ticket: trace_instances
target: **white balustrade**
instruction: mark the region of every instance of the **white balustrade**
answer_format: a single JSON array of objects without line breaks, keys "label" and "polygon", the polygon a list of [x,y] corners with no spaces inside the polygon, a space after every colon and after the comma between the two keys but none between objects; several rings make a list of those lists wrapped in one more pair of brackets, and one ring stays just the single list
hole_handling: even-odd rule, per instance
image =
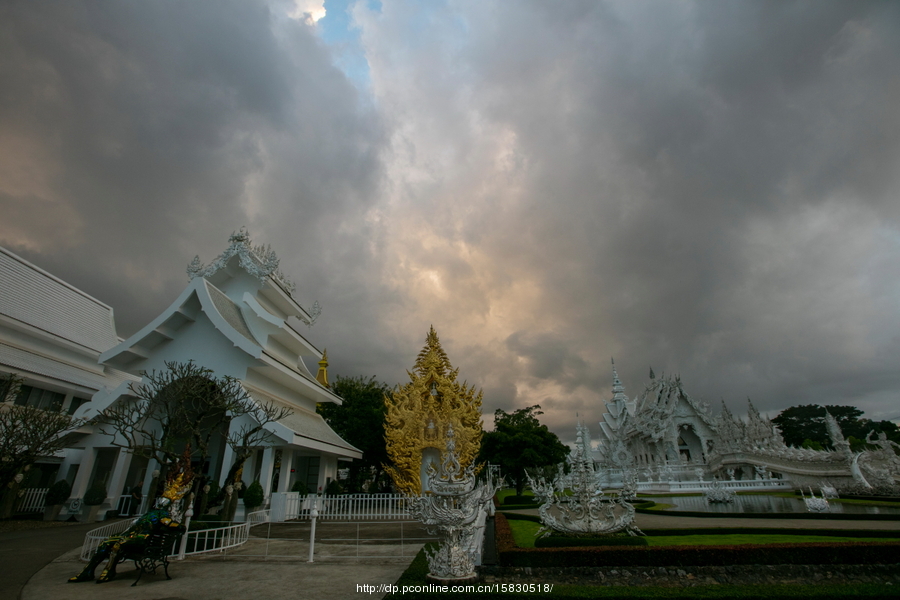
[{"label": "white balustrade", "polygon": [[358,518],[393,519],[408,519],[407,504],[407,497],[399,494],[357,494],[332,496],[302,495],[296,492],[273,493],[271,497],[270,516],[273,523],[296,519],[308,519],[313,498],[317,498],[318,519],[354,519]]},{"label": "white balustrade", "polygon": [[125,520],[113,523],[91,530],[85,535],[80,556],[82,561],[89,561],[101,543],[111,536],[122,533],[128,529],[137,519],[125,519]]},{"label": "white balustrade", "polygon": [[29,513],[42,512],[45,507],[45,498],[49,488],[27,488],[22,490],[23,494],[17,501],[15,513]]}]

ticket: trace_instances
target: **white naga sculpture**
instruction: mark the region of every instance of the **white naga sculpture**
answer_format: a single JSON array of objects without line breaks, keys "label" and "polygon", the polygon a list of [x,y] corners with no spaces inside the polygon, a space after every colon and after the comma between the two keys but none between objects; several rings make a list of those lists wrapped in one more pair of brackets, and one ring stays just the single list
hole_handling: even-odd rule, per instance
[{"label": "white naga sculpture", "polygon": [[705,490],[704,495],[708,503],[733,503],[736,495],[734,491],[723,487],[717,478],[708,489]]},{"label": "white naga sculpture", "polygon": [[809,512],[826,512],[829,508],[829,504],[824,495],[821,497],[816,497],[811,487],[809,488],[811,497],[806,497],[803,493],[802,488],[800,491],[806,507]]},{"label": "white naga sculpture", "polygon": [[[643,535],[634,523],[635,508],[620,496],[605,497],[592,461],[585,456],[579,430],[574,453],[569,460],[571,471],[568,476],[563,474],[563,464],[558,465],[557,475],[549,482],[543,477],[533,478],[529,475],[528,480],[536,498],[542,502],[539,512],[544,527],[537,533],[540,538],[554,531],[567,534],[584,535],[603,535],[625,532],[631,535]],[[568,486],[571,496],[565,490]]]},{"label": "white naga sculpture", "polygon": [[446,450],[439,470],[435,468],[434,463],[429,463],[428,472],[431,494],[410,498],[409,513],[424,524],[430,534],[442,536],[437,551],[426,550],[430,577],[439,580],[465,580],[476,577],[475,568],[478,541],[475,536],[481,532],[478,526],[479,517],[485,516],[491,500],[502,483],[493,481],[489,474],[486,481],[476,484],[474,463],[465,469],[461,468],[455,445],[453,427],[449,426],[447,433]]}]

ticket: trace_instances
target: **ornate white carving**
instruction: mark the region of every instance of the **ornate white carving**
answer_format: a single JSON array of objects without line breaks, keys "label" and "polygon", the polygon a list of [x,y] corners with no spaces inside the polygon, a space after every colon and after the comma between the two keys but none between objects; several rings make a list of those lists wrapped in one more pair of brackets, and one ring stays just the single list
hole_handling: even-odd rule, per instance
[{"label": "ornate white carving", "polygon": [[835,487],[827,484],[822,484],[820,488],[822,493],[822,497],[826,499],[838,499],[839,495]]},{"label": "ornate white carving", "polygon": [[486,512],[491,499],[499,488],[502,482],[495,482],[489,473],[486,481],[476,484],[474,463],[464,470],[460,466],[458,453],[456,449],[453,429],[450,425],[447,432],[446,450],[439,471],[432,462],[428,468],[431,494],[410,498],[409,513],[424,524],[430,534],[442,536],[437,551],[426,551],[431,576],[440,579],[467,579],[475,576],[476,548],[477,522]]},{"label": "ornate white carving", "polygon": [[708,503],[730,503],[734,502],[736,493],[730,489],[723,488],[719,480],[715,479],[711,486],[705,490],[704,495]]},{"label": "ornate white carving", "polygon": [[[616,497],[605,497],[600,486],[598,473],[594,471],[592,462],[583,460],[583,445],[580,439],[576,441],[574,456],[569,462],[573,470],[567,477],[563,473],[563,465],[559,463],[557,475],[549,482],[543,477],[533,478],[527,474],[533,493],[542,503],[539,511],[544,527],[538,532],[539,536],[549,535],[553,531],[571,534],[605,535],[624,531],[631,535],[643,535],[634,523],[635,508],[620,495]],[[571,496],[566,492],[567,488],[571,491]]]},{"label": "ornate white carving", "polygon": [[808,498],[803,494],[802,489],[800,491],[808,512],[827,512],[829,507],[828,501],[823,494],[822,498],[816,497],[811,487],[809,488],[810,494]]},{"label": "ornate white carving", "polygon": [[278,270],[279,260],[274,251],[267,245],[252,247],[250,237],[245,227],[242,227],[239,232],[230,235],[228,248],[207,266],[203,265],[198,255],[193,259],[186,270],[191,280],[197,277],[208,277],[225,267],[228,260],[235,256],[239,257],[241,266],[249,273],[260,280],[264,284],[267,278],[271,276],[290,294],[294,292],[295,286],[285,275]]}]

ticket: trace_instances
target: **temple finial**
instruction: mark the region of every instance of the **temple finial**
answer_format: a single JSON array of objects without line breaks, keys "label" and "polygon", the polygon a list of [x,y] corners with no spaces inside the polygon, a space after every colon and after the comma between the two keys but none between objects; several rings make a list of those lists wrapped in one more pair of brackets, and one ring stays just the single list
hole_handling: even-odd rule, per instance
[{"label": "temple finial", "polygon": [[322,385],[327,388],[331,388],[328,382],[327,371],[328,364],[327,353],[327,348],[323,352],[322,358],[319,362],[319,368],[316,376],[316,380]]}]

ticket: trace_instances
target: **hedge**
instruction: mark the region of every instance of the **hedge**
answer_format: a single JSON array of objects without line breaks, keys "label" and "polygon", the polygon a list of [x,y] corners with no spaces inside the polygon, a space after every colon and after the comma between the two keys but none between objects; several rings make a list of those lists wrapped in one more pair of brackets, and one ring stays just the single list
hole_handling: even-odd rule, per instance
[{"label": "hedge", "polygon": [[520,548],[516,546],[507,518],[503,513],[497,513],[495,521],[498,564],[502,567],[585,567],[608,566],[639,567],[758,565],[803,564],[882,564],[896,561],[896,556],[900,555],[900,542],[810,543],[797,544],[698,546],[651,547],[647,546],[615,546],[555,548]]}]

